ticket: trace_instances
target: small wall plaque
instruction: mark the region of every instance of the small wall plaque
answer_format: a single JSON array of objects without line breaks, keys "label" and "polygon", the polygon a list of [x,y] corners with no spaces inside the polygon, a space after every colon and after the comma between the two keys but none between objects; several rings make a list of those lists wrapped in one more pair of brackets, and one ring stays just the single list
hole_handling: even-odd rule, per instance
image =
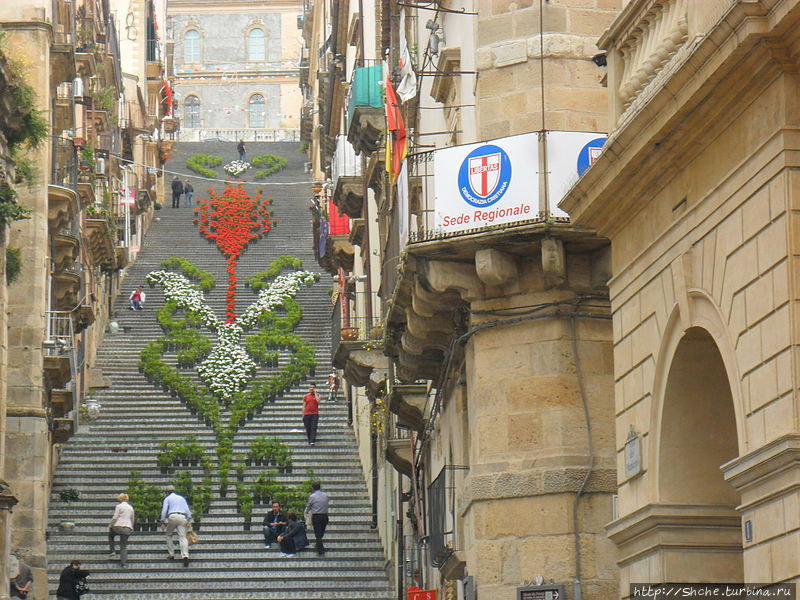
[{"label": "small wall plaque", "polygon": [[642,473],[641,439],[632,426],[631,426],[625,446],[625,470],[627,478],[632,478]]},{"label": "small wall plaque", "polygon": [[566,600],[565,589],[564,585],[539,585],[537,586],[530,586],[517,588],[517,600]]}]

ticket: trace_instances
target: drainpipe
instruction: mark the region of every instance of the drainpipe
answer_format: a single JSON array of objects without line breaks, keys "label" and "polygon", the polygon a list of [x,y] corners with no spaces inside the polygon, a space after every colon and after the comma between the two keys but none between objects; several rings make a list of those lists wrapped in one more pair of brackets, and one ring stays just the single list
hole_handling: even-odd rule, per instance
[{"label": "drainpipe", "polygon": [[405,562],[404,549],[403,505],[402,476],[398,476],[397,497],[397,518],[396,522],[397,532],[397,551],[396,555],[397,565],[397,596],[398,600],[404,600],[405,596],[404,589],[404,570]]},{"label": "drainpipe", "polygon": [[371,442],[371,477],[372,499],[372,519],[370,527],[375,530],[378,525],[378,463],[377,459],[378,453],[378,437],[375,432],[371,432],[370,436]]}]

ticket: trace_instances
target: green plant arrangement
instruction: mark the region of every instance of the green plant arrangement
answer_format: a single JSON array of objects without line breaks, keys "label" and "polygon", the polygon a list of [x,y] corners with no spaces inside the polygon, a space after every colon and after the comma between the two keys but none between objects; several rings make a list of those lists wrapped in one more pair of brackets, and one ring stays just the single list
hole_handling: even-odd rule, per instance
[{"label": "green plant arrangement", "polygon": [[218,177],[218,174],[210,168],[216,167],[222,164],[223,158],[207,154],[197,154],[192,156],[188,159],[186,164],[189,169],[205,177],[212,178]]},{"label": "green plant arrangement", "polygon": [[95,108],[110,111],[114,106],[116,98],[116,90],[112,87],[107,87],[98,90],[93,93],[93,100]]},{"label": "green plant arrangement", "polygon": [[214,275],[207,271],[197,268],[192,262],[185,258],[174,256],[164,260],[160,263],[163,268],[181,270],[186,277],[191,280],[197,282],[200,289],[207,292],[214,288],[216,284],[216,279]]},{"label": "green plant arrangement", "polygon": [[135,512],[135,526],[136,530],[156,531],[160,516],[163,500],[163,494],[157,486],[148,484],[141,478],[141,471],[131,470],[127,490],[129,501]]},{"label": "green plant arrangement", "polygon": [[254,504],[252,493],[249,486],[242,484],[237,484],[236,489],[236,497],[237,509],[244,518],[244,529],[249,530],[251,525],[251,521]]},{"label": "green plant arrangement", "polygon": [[291,453],[289,447],[276,438],[268,438],[264,435],[260,435],[253,441],[247,454],[245,460],[245,465],[270,466],[275,466],[282,472],[287,473],[291,473]]},{"label": "green plant arrangement", "polygon": [[6,282],[9,286],[17,280],[21,272],[22,268],[21,249],[18,248],[6,247]]},{"label": "green plant arrangement", "polygon": [[254,177],[256,179],[263,179],[279,171],[285,167],[287,163],[286,159],[280,156],[272,154],[262,154],[252,159],[251,164],[260,169],[255,172]]},{"label": "green plant arrangement", "polygon": [[270,280],[274,279],[282,270],[287,268],[296,269],[301,269],[303,265],[302,260],[289,256],[283,255],[272,262],[268,269],[257,273],[245,280],[245,284],[250,287],[255,291],[259,291],[267,286]]},{"label": "green plant arrangement", "polygon": [[210,471],[211,465],[204,453],[203,447],[197,442],[197,438],[193,434],[175,441],[165,441],[160,444],[160,452],[157,458],[158,463],[164,473],[168,472],[170,467],[179,465],[188,466],[194,466],[199,465],[203,467],[204,471],[208,473]]},{"label": "green plant arrangement", "polygon": [[59,492],[59,499],[63,502],[69,504],[80,500],[80,494],[77,489],[73,488],[65,488]]},{"label": "green plant arrangement", "polygon": [[305,154],[307,153],[309,147],[309,143],[308,141],[304,141],[300,144],[299,151],[300,153]]}]

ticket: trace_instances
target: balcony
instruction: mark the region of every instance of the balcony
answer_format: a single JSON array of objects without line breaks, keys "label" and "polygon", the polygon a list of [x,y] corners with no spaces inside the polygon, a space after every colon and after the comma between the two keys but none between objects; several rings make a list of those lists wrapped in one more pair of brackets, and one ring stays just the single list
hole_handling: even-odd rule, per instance
[{"label": "balcony", "polygon": [[412,442],[411,436],[409,431],[401,427],[397,427],[393,436],[386,440],[386,445],[385,456],[388,462],[401,474],[409,477],[413,477],[413,468],[412,463],[413,459]]},{"label": "balcony", "polygon": [[45,356],[44,361],[45,384],[48,389],[64,388],[71,379],[71,359],[70,354],[55,354]]},{"label": "balcony", "polygon": [[77,264],[53,274],[52,279],[54,300],[55,306],[59,311],[69,311],[73,309],[78,302],[82,288],[82,276]]},{"label": "balcony", "polygon": [[426,384],[398,384],[393,387],[389,399],[389,410],[396,415],[398,425],[422,433],[425,425],[425,413],[428,397],[428,389]]},{"label": "balcony", "polygon": [[65,418],[54,418],[51,426],[52,436],[53,443],[65,443],[75,434],[75,423],[73,419]]},{"label": "balcony", "polygon": [[77,260],[80,250],[80,238],[68,230],[61,230],[53,236],[53,254],[54,272],[62,271],[71,265]]},{"label": "balcony", "polygon": [[357,154],[374,152],[381,144],[385,127],[385,112],[383,90],[383,65],[378,61],[362,61],[362,66],[354,69],[347,101],[347,138]]},{"label": "balcony", "polygon": [[58,231],[70,228],[80,209],[78,201],[78,195],[74,190],[58,185],[48,185],[48,224],[51,231]]},{"label": "balcony", "polygon": [[94,307],[90,304],[83,304],[75,311],[73,311],[72,316],[73,325],[75,333],[78,333],[86,329],[94,323],[96,318]]},{"label": "balcony", "polygon": [[362,174],[361,159],[356,155],[355,150],[344,135],[338,135],[336,141],[336,148],[332,159],[331,171],[334,187],[333,199],[336,204],[342,212],[351,218],[359,218],[362,212],[364,192],[364,182]]},{"label": "balcony", "polygon": [[81,203],[81,207],[84,208],[95,205],[96,201],[95,188],[92,181],[79,181],[77,184],[77,190]]},{"label": "balcony", "polygon": [[383,324],[379,319],[366,317],[349,317],[344,320],[339,332],[339,340],[336,346],[333,363],[337,368],[343,369],[345,377],[351,385],[366,387],[369,396],[374,397],[382,391],[385,387],[388,364],[388,360],[382,350]]},{"label": "balcony", "polygon": [[116,248],[111,235],[111,231],[107,219],[103,218],[91,218],[86,220],[85,229],[88,236],[88,245],[92,262],[107,270],[117,268],[116,252]]},{"label": "balcony", "polygon": [[74,406],[73,393],[70,389],[52,389],[50,392],[50,407],[52,416],[58,418],[63,417],[73,410]]}]

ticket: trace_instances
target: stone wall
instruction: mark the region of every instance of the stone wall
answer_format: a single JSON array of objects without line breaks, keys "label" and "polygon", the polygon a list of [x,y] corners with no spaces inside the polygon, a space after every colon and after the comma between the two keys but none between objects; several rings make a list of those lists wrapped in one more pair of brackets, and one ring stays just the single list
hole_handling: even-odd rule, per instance
[{"label": "stone wall", "polygon": [[599,0],[553,1],[542,4],[529,0],[510,2],[505,0],[478,3],[476,68],[478,72],[477,87],[477,102],[480,139],[488,139],[546,129],[555,130],[608,132],[607,92],[600,83],[606,72],[594,64],[590,58],[600,52],[596,45],[596,40],[614,19],[622,6],[622,0]]}]

